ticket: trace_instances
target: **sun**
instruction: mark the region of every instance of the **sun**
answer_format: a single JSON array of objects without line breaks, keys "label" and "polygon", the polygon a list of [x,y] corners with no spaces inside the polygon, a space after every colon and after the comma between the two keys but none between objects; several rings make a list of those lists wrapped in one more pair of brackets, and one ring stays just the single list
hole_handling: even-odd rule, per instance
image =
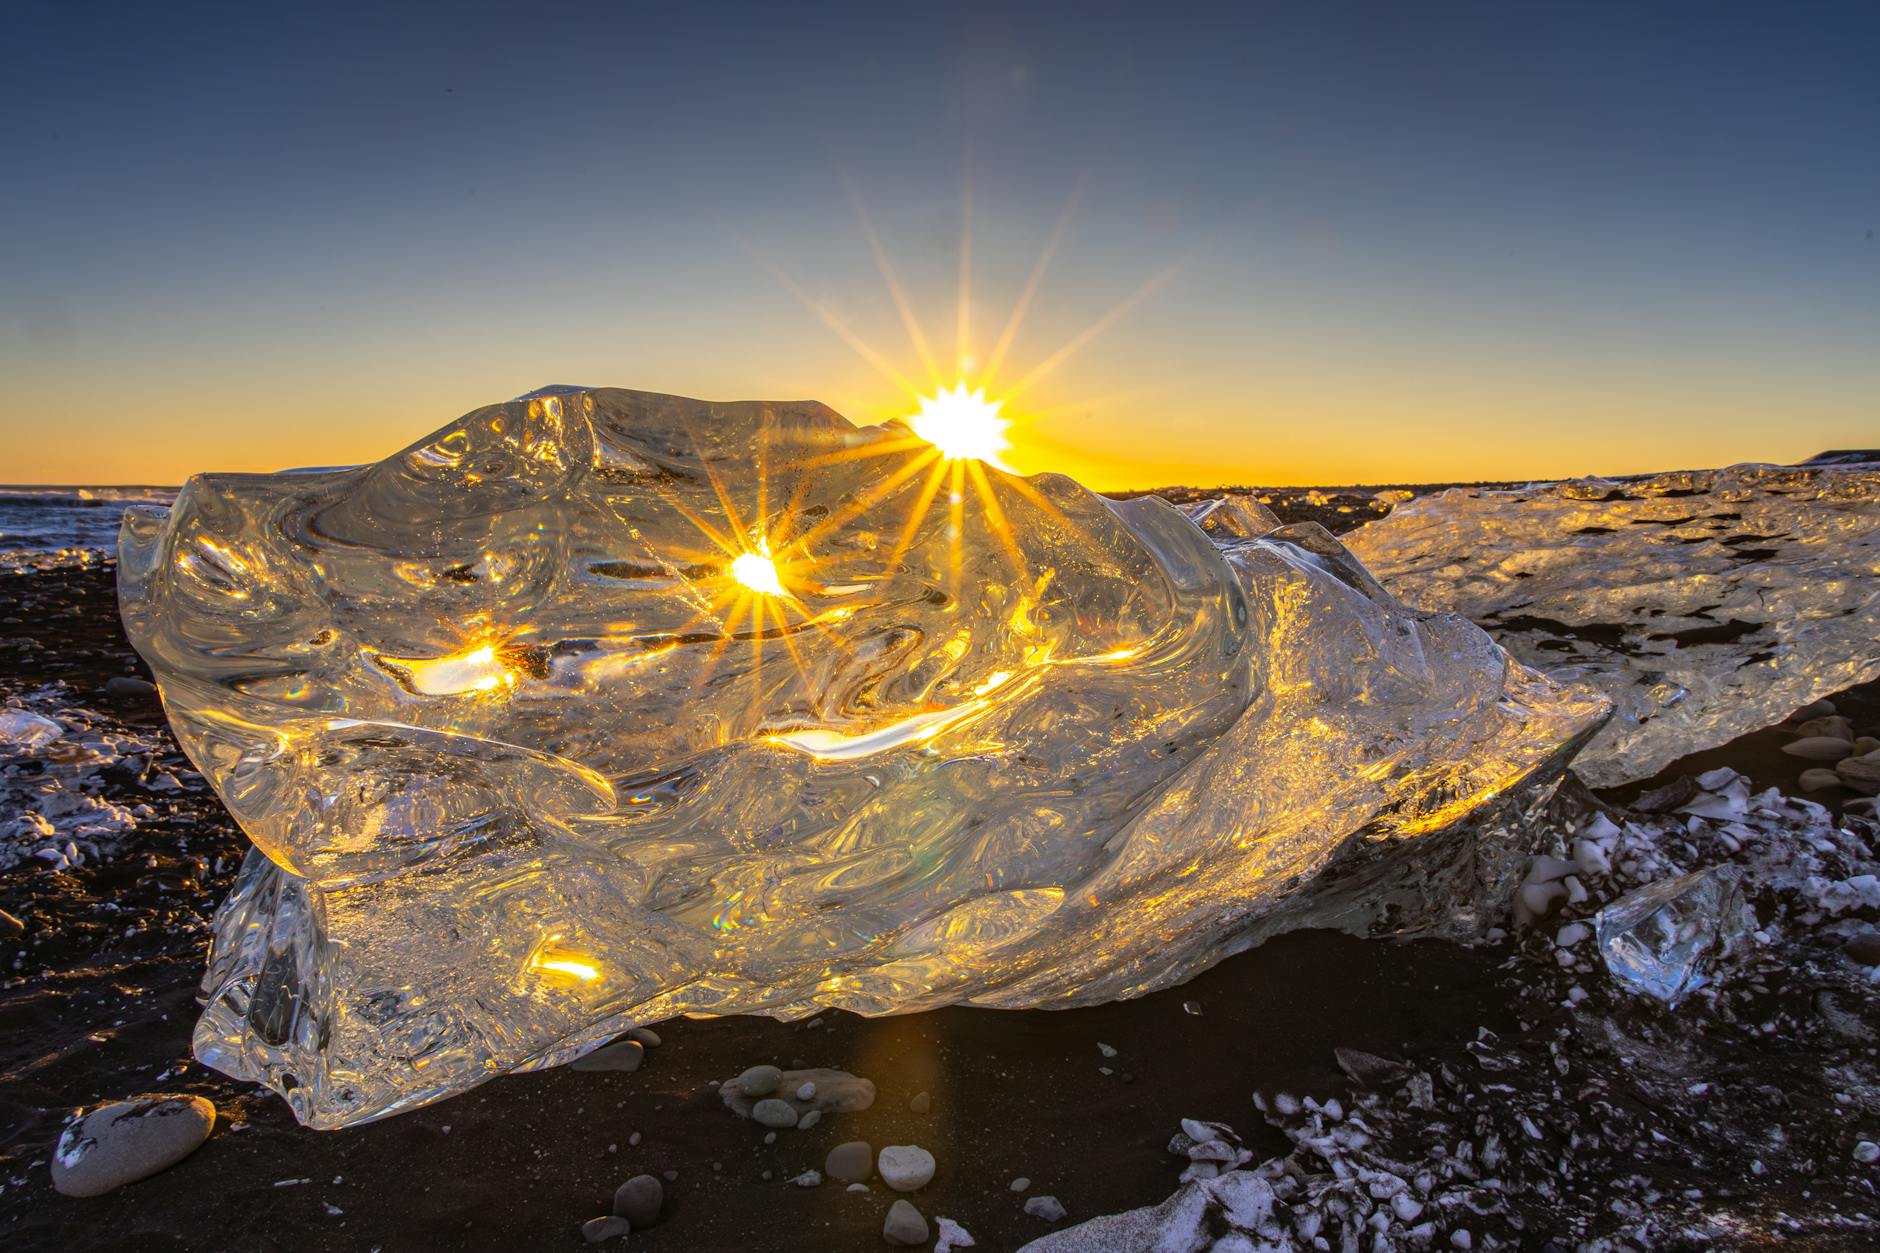
[{"label": "sun", "polygon": [[1006,433],[1011,424],[1001,413],[1001,400],[988,400],[982,387],[969,392],[963,379],[951,390],[939,389],[935,395],[920,398],[918,412],[909,419],[910,429],[949,460],[977,460],[1007,470],[1000,457],[1011,445]]}]

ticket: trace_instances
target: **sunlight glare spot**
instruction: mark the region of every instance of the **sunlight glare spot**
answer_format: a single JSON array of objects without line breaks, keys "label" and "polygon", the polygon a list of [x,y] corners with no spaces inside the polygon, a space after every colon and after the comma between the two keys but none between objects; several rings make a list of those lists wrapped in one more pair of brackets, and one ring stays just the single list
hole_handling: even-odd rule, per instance
[{"label": "sunlight glare spot", "polygon": [[731,562],[730,571],[736,581],[751,591],[766,595],[783,596],[787,594],[774,561],[767,553],[754,551],[740,554]]}]

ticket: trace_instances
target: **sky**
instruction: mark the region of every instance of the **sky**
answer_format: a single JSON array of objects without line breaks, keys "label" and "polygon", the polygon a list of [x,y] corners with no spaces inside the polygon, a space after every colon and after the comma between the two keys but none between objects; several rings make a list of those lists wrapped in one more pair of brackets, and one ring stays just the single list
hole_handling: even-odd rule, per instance
[{"label": "sky", "polygon": [[[1172,484],[1335,484],[1539,478],[1798,459],[1827,448],[1880,444],[1880,5],[1570,4],[715,5],[9,4],[0,73],[0,482],[175,483],[194,472],[376,461],[472,409],[551,383],[621,386],[714,399],[820,399],[861,424],[908,416],[933,384],[985,381],[1013,420],[1014,468],[1065,471],[1100,489]],[[928,349],[930,372],[884,279],[872,236]],[[982,377],[1029,285],[998,373]]]}]

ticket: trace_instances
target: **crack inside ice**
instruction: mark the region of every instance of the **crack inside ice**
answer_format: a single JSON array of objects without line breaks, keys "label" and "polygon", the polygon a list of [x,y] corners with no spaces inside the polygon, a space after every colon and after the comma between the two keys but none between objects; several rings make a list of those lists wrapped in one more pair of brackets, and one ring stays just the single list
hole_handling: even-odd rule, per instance
[{"label": "crack inside ice", "polygon": [[882,1015],[950,1005],[1063,1008],[1137,996],[1176,983],[1278,931],[1307,925],[1386,935],[1481,932],[1503,909],[1535,851],[1531,817],[1609,707],[1600,693],[1523,667],[1461,616],[1406,608],[1319,526],[1287,525],[1242,496],[1182,511],[1157,498],[1109,501],[1056,474],[1025,478],[939,454],[898,426],[859,429],[816,403],[711,403],[621,390],[560,389],[477,411],[385,461],[353,469],[193,478],[169,512],[131,509],[121,535],[120,592],[128,632],[155,672],[177,737],[256,845],[217,920],[194,1048],[209,1065],[274,1087],[311,1126],[347,1126],[458,1093],[498,1073],[563,1063],[627,1027],[681,1014],[804,1017],[826,1006]]}]

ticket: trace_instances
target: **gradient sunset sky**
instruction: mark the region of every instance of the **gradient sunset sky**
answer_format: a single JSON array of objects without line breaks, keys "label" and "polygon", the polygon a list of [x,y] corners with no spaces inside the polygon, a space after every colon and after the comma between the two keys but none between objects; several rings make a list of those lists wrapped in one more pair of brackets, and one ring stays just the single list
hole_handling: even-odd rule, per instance
[{"label": "gradient sunset sky", "polygon": [[[1872,4],[724,5],[55,5],[8,5],[0,48],[0,482],[174,483],[194,471],[374,461],[470,409],[550,382],[617,385],[710,398],[819,398],[861,423],[907,415],[911,400],[805,304],[811,301],[916,384],[928,381],[857,214],[865,210],[945,377],[988,359],[1057,225],[1056,245],[992,390],[1032,378],[1009,403],[1019,470],[1063,469],[1100,488],[1176,483],[1337,483],[1545,477],[1796,459],[1828,447],[1880,445],[1880,7]],[[966,317],[960,318],[962,217],[971,201]]]}]

